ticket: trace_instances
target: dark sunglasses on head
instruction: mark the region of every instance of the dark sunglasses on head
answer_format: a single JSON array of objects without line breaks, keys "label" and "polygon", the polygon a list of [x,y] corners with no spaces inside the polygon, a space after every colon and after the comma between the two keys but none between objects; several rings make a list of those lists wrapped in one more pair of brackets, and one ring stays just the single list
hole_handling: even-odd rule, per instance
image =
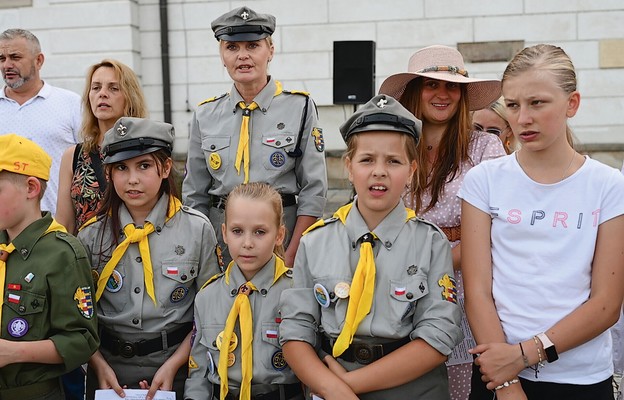
[{"label": "dark sunglasses on head", "polygon": [[501,135],[503,131],[500,130],[500,129],[492,127],[485,129],[480,125],[475,123],[473,126],[474,130],[481,131],[493,134],[499,136]]}]

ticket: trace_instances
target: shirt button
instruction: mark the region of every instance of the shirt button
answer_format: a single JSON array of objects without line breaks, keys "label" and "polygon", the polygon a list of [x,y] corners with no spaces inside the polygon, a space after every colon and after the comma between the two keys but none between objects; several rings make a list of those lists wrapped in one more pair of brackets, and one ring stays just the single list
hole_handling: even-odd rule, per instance
[{"label": "shirt button", "polygon": [[213,145],[210,146],[210,149],[213,150],[217,147],[213,144]]},{"label": "shirt button", "polygon": [[233,296],[237,294],[238,290],[237,292],[237,289],[232,289],[231,291],[231,295]]},{"label": "shirt button", "polygon": [[183,274],[185,275],[183,275],[179,278],[183,281],[187,280],[188,279],[187,275]]},{"label": "shirt button", "polygon": [[409,291],[406,295],[407,300],[408,299],[411,299],[415,296],[410,292]]},{"label": "shirt button", "polygon": [[260,292],[262,296],[266,296],[268,292],[265,288],[264,288],[260,290]]},{"label": "shirt button", "polygon": [[139,324],[139,320],[138,318],[134,318],[132,321],[133,324],[135,325]]},{"label": "shirt button", "polygon": [[19,308],[18,307],[20,313],[22,313],[26,311],[26,307],[24,305],[20,305]]},{"label": "shirt button", "polygon": [[135,259],[137,263],[141,263],[142,262],[142,258],[139,256],[140,257],[136,257],[136,259]]},{"label": "shirt button", "polygon": [[135,287],[134,290],[135,293],[138,294],[141,292],[141,288],[139,287]]},{"label": "shirt button", "polygon": [[161,226],[157,226],[155,229],[156,232],[159,233],[162,231],[162,227]]},{"label": "shirt button", "polygon": [[25,255],[26,257],[29,253],[28,249],[24,248],[23,247],[20,251],[21,255],[25,257]]},{"label": "shirt button", "polygon": [[390,241],[386,241],[385,243],[385,247],[388,248],[388,249],[392,247],[392,243]]}]

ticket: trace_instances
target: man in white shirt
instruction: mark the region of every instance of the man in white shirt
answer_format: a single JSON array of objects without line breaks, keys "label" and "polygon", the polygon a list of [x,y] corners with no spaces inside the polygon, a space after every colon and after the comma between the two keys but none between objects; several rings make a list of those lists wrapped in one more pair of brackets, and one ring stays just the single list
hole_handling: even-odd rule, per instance
[{"label": "man in white shirt", "polygon": [[44,62],[39,41],[31,32],[21,29],[8,29],[0,34],[0,68],[5,85],[0,94],[0,135],[11,133],[15,133],[28,138],[40,145],[52,158],[50,177],[41,205],[42,209],[55,213],[58,189],[60,161],[64,150],[68,147],[77,143],[81,120],[81,97],[76,93],[49,85],[40,78],[40,70]]}]

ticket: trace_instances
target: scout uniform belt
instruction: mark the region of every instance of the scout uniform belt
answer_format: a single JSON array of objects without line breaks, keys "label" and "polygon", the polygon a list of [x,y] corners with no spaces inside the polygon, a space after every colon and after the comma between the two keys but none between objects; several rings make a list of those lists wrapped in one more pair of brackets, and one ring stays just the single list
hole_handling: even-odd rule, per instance
[{"label": "scout uniform belt", "polygon": [[[362,342],[356,343],[354,342],[338,357],[348,362],[357,362],[360,364],[366,365],[371,363],[396,350],[402,346],[410,342],[409,336],[402,339],[391,342],[383,343],[370,343]],[[323,335],[321,347],[325,352],[331,355],[334,340]]]},{"label": "scout uniform belt", "polygon": [[120,355],[126,358],[131,358],[135,356],[144,356],[155,352],[160,351],[181,343],[192,329],[192,323],[188,322],[175,329],[169,331],[163,332],[161,336],[152,339],[144,340],[140,340],[135,342],[127,341],[122,338],[116,336],[106,329],[102,330],[100,337],[101,346],[111,352],[112,355]]},{"label": "scout uniform belt", "polygon": [[[222,196],[210,195],[211,203],[213,207],[221,209],[225,209],[225,205],[227,196]],[[292,194],[280,194],[282,199],[282,203],[283,207],[292,206],[297,204],[296,196]]]},{"label": "scout uniform belt", "polygon": [[[251,395],[251,400],[286,400],[294,397],[298,395],[303,393],[303,391],[301,383],[295,383],[291,384],[278,385],[279,388],[271,392],[255,395]],[[213,387],[213,398],[220,399],[220,385],[214,384]],[[225,400],[238,400],[239,395],[235,395],[231,392],[227,392],[229,393],[225,396]],[[253,385],[252,387],[252,394],[253,392]]]}]

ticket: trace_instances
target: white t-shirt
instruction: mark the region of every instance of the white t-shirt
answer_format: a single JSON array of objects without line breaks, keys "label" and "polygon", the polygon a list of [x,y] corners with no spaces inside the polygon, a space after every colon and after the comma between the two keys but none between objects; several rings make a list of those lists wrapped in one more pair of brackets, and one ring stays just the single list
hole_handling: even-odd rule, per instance
[{"label": "white t-shirt", "polygon": [[[525,174],[513,154],[479,164],[467,174],[458,196],[492,217],[491,227],[493,292],[495,304],[508,343],[517,343],[531,338],[536,334],[545,331],[589,299],[592,263],[599,224],[624,213],[624,177],[619,171],[587,157],[581,168],[569,177],[555,184],[538,184]],[[591,384],[605,380],[613,373],[611,337],[608,330],[589,342],[560,354],[559,360],[540,369],[537,380],[558,383]],[[519,374],[525,379],[536,380],[533,370],[526,369]]]},{"label": "white t-shirt", "polygon": [[54,216],[56,209],[59,179],[59,172],[62,155],[66,148],[78,143],[81,120],[81,99],[79,95],[68,90],[52,86],[44,82],[44,85],[36,96],[21,105],[6,96],[4,87],[0,92],[0,135],[14,133],[25,137],[33,141],[43,148],[52,157],[52,164],[47,188],[41,203],[41,209],[50,211]]}]

